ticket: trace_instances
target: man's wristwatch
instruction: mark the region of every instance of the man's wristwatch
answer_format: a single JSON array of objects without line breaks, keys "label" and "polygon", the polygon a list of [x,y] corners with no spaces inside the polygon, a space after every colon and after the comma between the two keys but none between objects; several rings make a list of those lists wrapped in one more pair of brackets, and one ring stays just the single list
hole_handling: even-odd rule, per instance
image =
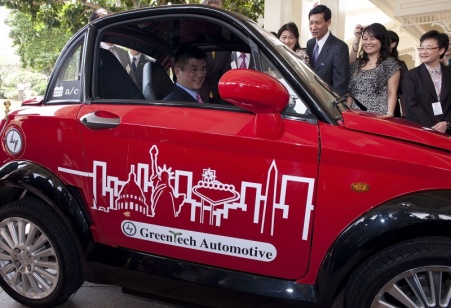
[{"label": "man's wristwatch", "polygon": [[446,125],[446,129],[449,130],[451,129],[451,123],[447,121],[445,121]]}]

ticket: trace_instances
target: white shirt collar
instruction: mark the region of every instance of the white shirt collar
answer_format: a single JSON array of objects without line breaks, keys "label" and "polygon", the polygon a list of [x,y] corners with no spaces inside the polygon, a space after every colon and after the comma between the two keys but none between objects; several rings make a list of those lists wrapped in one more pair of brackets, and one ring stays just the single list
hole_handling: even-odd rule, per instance
[{"label": "white shirt collar", "polygon": [[130,63],[133,59],[134,57],[136,61],[137,60],[138,63],[141,56],[141,53],[138,54],[134,56],[129,53]]},{"label": "white shirt collar", "polygon": [[319,53],[327,40],[330,34],[330,30],[328,30],[328,32],[319,40],[317,40],[318,45],[319,49]]},{"label": "white shirt collar", "polygon": [[197,100],[197,92],[194,90],[188,88],[184,86],[177,82],[176,81],[176,85],[183,89],[187,92],[196,100]]}]

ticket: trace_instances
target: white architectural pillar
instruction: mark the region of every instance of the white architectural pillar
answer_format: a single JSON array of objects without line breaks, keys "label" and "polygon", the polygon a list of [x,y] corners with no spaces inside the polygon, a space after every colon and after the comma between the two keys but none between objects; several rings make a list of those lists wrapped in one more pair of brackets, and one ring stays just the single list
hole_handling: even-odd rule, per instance
[{"label": "white architectural pillar", "polygon": [[334,35],[344,41],[345,35],[345,0],[321,0],[317,3],[327,6],[331,10],[332,14],[330,30]]},{"label": "white architectural pillar", "polygon": [[302,0],[302,8],[301,25],[299,30],[300,32],[300,46],[304,48],[306,47],[306,44],[308,40],[312,37],[309,28],[309,20],[308,15],[310,11],[314,6],[317,1],[315,0]]},{"label": "white architectural pillar", "polygon": [[288,22],[293,21],[300,29],[301,25],[302,1],[300,0],[265,0],[264,21],[264,28],[269,31],[277,32],[280,27],[284,24]]}]

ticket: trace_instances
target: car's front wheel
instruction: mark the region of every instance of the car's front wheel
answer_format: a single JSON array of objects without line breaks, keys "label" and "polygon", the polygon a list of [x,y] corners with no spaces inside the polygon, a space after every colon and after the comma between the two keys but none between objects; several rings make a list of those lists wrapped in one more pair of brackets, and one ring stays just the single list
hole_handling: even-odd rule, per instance
[{"label": "car's front wheel", "polygon": [[388,248],[377,254],[356,269],[351,276],[346,295],[346,307],[404,307],[451,307],[451,239],[439,237],[430,237],[407,241]]},{"label": "car's front wheel", "polygon": [[81,266],[75,244],[70,234],[57,215],[50,209],[37,199],[27,198],[10,203],[0,208],[0,283],[2,288],[15,300],[25,305],[36,307],[51,307],[60,304],[79,288],[83,281]]}]

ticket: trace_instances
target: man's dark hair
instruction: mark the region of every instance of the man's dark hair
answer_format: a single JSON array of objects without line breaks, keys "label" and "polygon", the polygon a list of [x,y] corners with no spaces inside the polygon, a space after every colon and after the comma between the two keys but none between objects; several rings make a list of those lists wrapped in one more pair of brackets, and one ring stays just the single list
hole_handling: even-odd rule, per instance
[{"label": "man's dark hair", "polygon": [[319,14],[323,13],[324,20],[326,21],[326,22],[330,20],[332,15],[331,12],[331,11],[327,6],[323,5],[316,5],[309,13],[309,19],[311,15]]},{"label": "man's dark hair", "polygon": [[104,16],[108,15],[108,12],[103,8],[99,8],[92,13],[89,18],[89,22],[93,22],[92,21]]},{"label": "man's dark hair", "polygon": [[213,5],[211,4],[215,5],[215,4],[220,6],[221,8],[222,6],[222,1],[220,0],[203,0],[201,3],[201,4],[206,5]]},{"label": "man's dark hair", "polygon": [[206,53],[197,47],[191,46],[185,46],[187,47],[182,47],[180,48],[176,51],[174,65],[182,68],[188,63],[189,59],[194,58],[200,60],[206,60]]},{"label": "man's dark hair", "polygon": [[439,49],[444,48],[445,48],[445,51],[440,55],[440,59],[443,59],[444,54],[445,54],[448,49],[449,43],[449,37],[445,33],[441,33],[435,30],[431,30],[422,35],[420,39],[420,44],[422,44],[424,40],[428,39],[432,39],[436,40],[438,45]]}]

